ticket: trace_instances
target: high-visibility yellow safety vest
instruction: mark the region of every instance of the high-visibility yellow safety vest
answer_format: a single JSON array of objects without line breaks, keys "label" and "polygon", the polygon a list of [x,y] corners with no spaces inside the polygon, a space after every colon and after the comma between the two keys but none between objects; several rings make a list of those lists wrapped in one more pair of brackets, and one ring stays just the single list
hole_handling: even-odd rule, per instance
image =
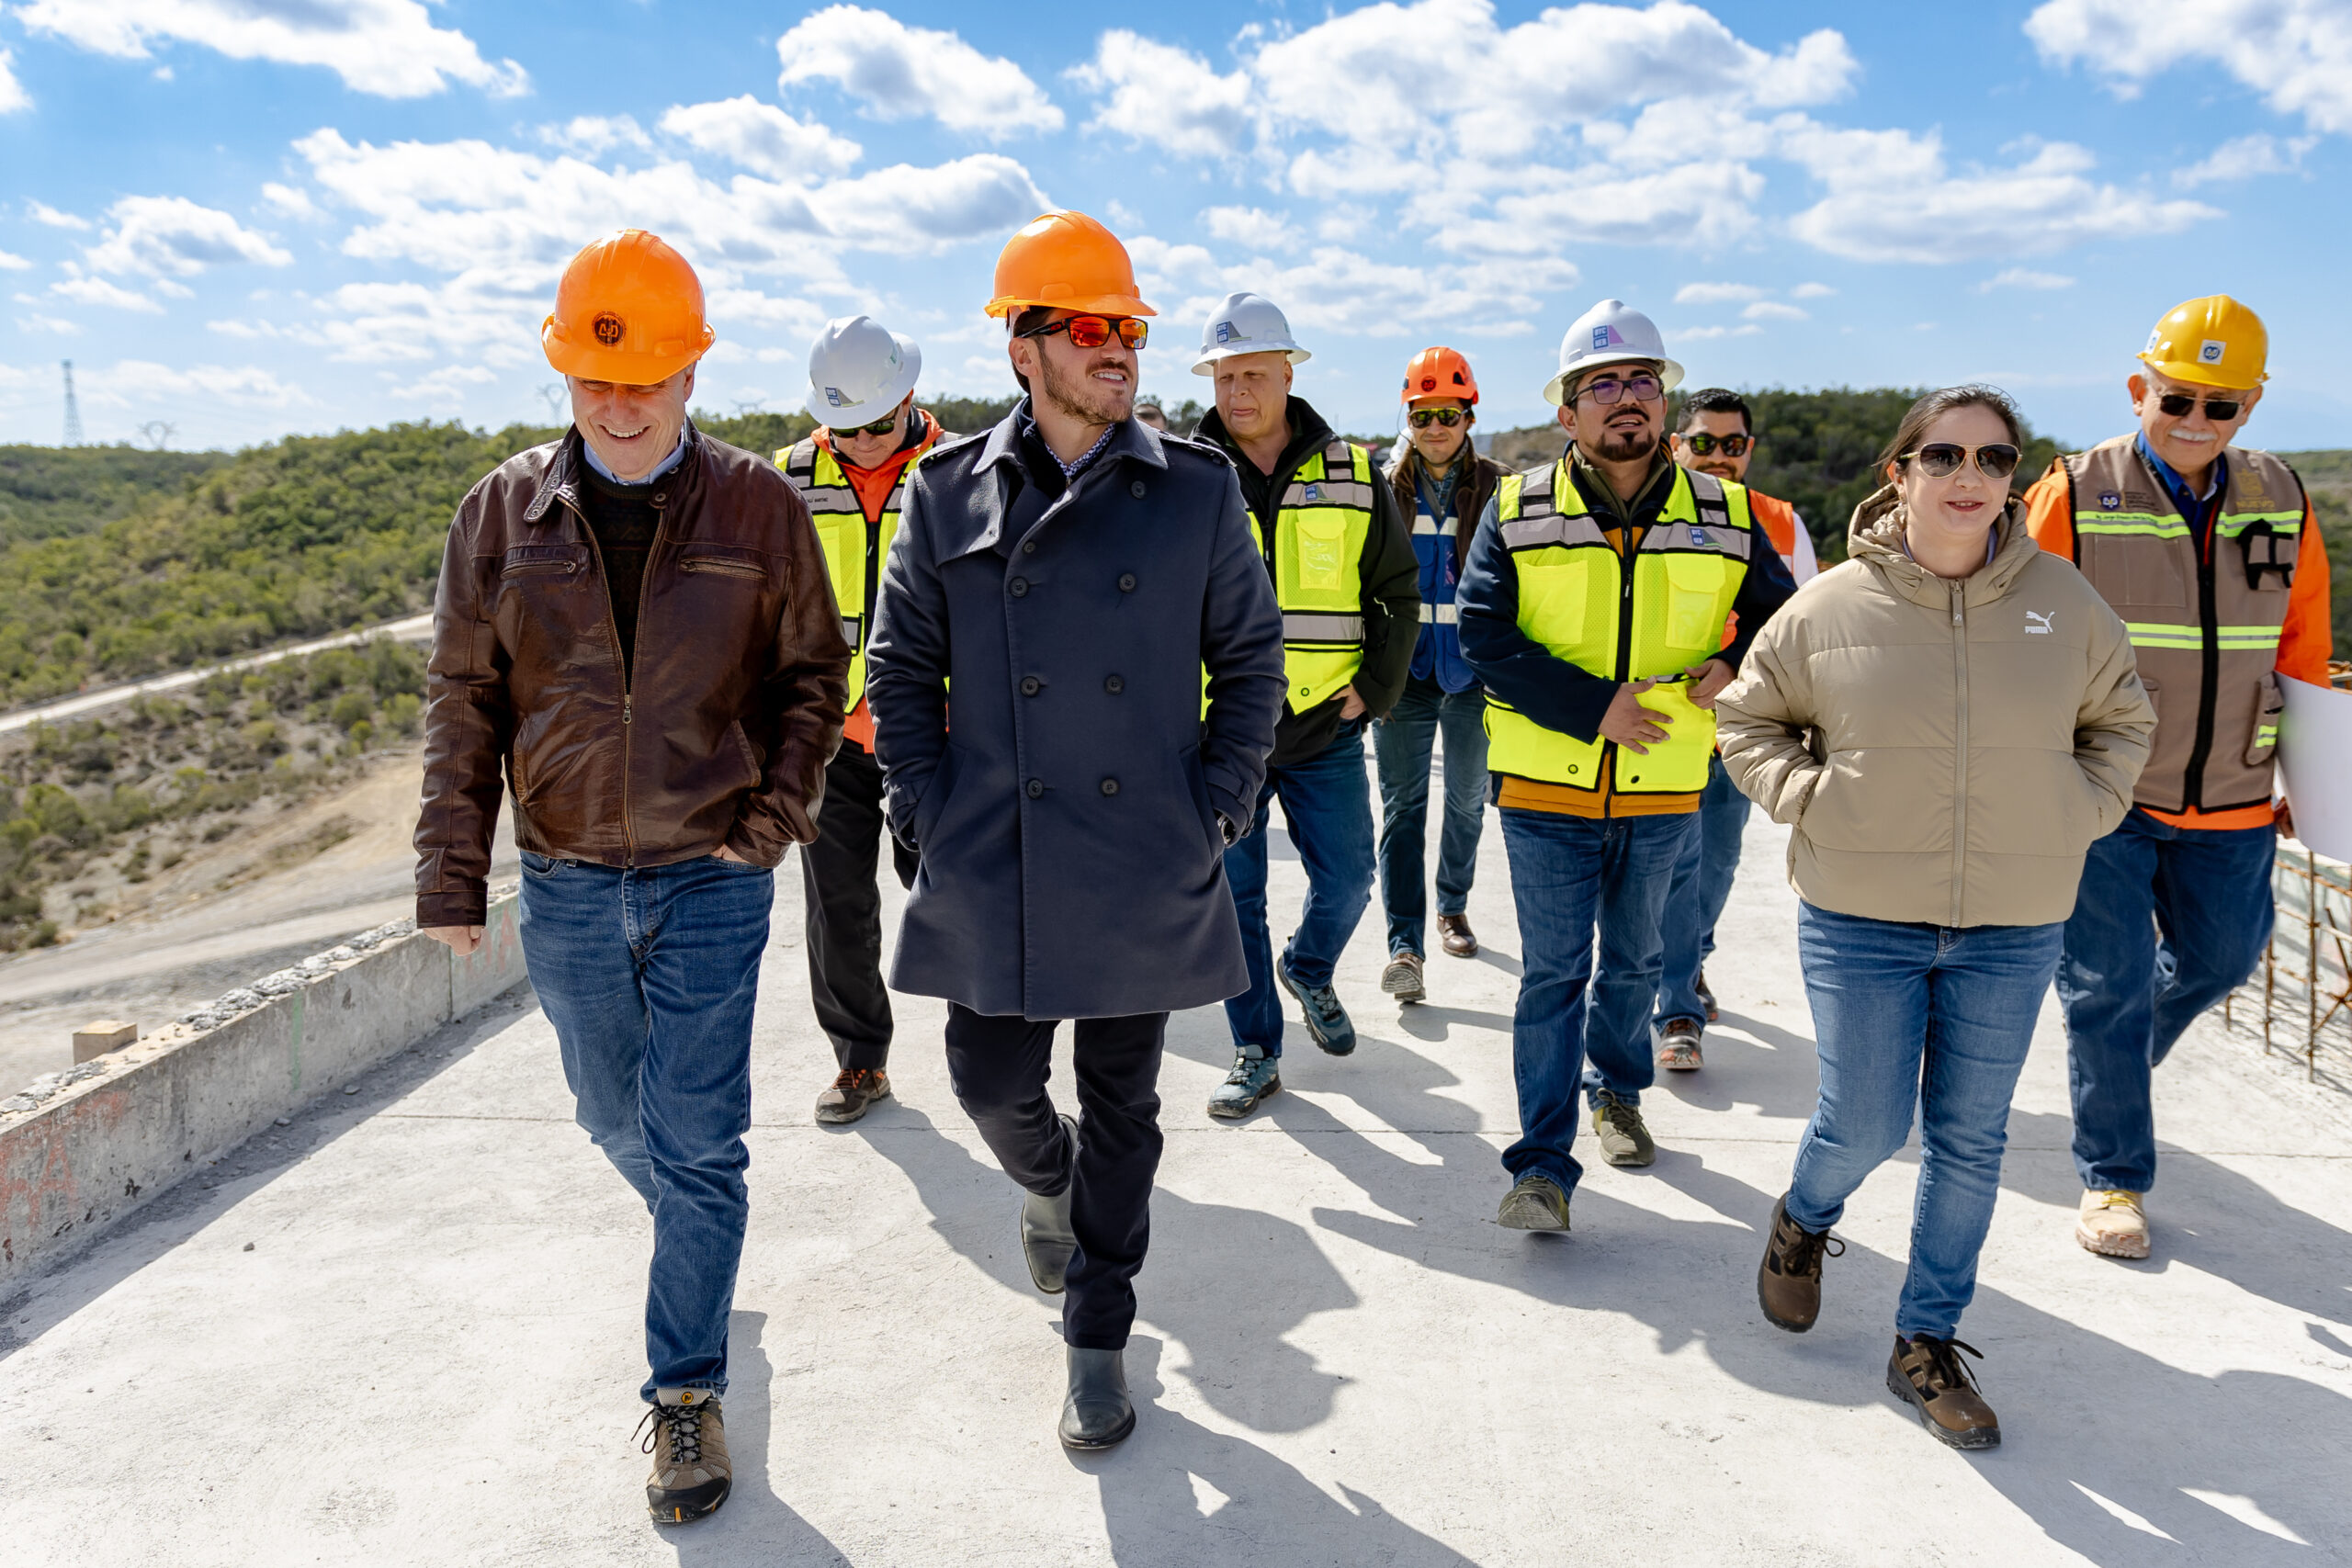
[{"label": "high-visibility yellow safety vest", "polygon": [[2141,678],[2159,716],[2151,753],[2135,786],[2135,803],[2160,811],[2220,810],[2270,802],[2282,695],[2275,668],[2300,548],[2306,495],[2288,464],[2264,451],[2227,449],[2227,483],[2213,522],[2211,547],[2200,557],[2193,529],[2129,435],[2062,459],[2070,484],[2076,565],[2127,626]]},{"label": "high-visibility yellow safety vest", "polygon": [[[1751,537],[1747,494],[1741,485],[1676,467],[1673,490],[1627,564],[1577,488],[1566,457],[1542,468],[1503,478],[1498,490],[1498,525],[1517,578],[1519,629],[1564,661],[1621,682],[1649,677],[1674,677],[1720,651],[1725,624],[1747,569]],[[1642,704],[1673,718],[1667,739],[1640,755],[1599,739],[1583,741],[1537,724],[1488,692],[1486,720],[1491,771],[1597,790],[1604,755],[1615,750],[1613,786],[1617,793],[1690,793],[1705,788],[1715,741],[1714,715],[1691,705],[1679,681],[1644,693]]]},{"label": "high-visibility yellow safety vest", "polygon": [[876,522],[867,525],[861,503],[836,455],[811,436],[775,454],[775,460],[797,489],[809,513],[822,549],[835,600],[841,610],[842,636],[853,650],[847,679],[845,711],[854,711],[862,699],[866,672],[866,649],[880,568],[898,529],[908,474],[942,435],[934,421],[933,426],[902,468]]},{"label": "high-visibility yellow safety vest", "polygon": [[1271,568],[1283,620],[1287,697],[1293,712],[1304,713],[1328,700],[1350,683],[1362,663],[1365,632],[1361,563],[1374,522],[1374,477],[1368,450],[1337,438],[1297,466],[1276,509],[1273,547],[1270,553],[1254,513],[1250,515],[1252,535]]}]

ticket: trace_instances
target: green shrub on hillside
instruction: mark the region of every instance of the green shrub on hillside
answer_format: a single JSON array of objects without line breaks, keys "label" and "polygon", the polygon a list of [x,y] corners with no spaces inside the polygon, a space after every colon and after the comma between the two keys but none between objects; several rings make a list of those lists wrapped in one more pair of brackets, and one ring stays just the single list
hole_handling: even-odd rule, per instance
[{"label": "green shrub on hillside", "polygon": [[91,533],[159,494],[176,493],[194,479],[234,459],[223,452],[156,451],[119,445],[64,447],[0,446],[0,544]]}]

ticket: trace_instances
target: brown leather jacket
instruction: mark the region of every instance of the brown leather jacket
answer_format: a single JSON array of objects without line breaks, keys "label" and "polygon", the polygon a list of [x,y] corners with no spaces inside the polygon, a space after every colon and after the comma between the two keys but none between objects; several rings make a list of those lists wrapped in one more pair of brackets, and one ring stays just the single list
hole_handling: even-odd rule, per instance
[{"label": "brown leather jacket", "polygon": [[525,851],[614,866],[662,865],[713,853],[724,844],[757,865],[775,866],[790,842],[811,842],[827,765],[842,735],[848,656],[820,546],[802,501],[774,464],[691,430],[684,457],[655,499],[664,516],[647,562],[635,642],[634,686],[626,685],[605,580],[582,509],[579,434],[514,456],[475,486],[455,513],[439,579],[428,683],[423,811],[416,833],[419,926],[481,925],[503,767],[515,800],[515,840]]}]

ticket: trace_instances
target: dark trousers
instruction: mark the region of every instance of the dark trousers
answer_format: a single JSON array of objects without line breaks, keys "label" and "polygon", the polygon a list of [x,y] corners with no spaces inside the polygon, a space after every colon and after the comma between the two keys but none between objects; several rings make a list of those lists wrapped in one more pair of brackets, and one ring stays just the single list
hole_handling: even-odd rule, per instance
[{"label": "dark trousers", "polygon": [[1073,1141],[1046,1092],[1057,1021],[978,1014],[952,1003],[945,1029],[946,1057],[955,1093],[1007,1174],[1026,1191],[1050,1197],[1073,1189],[1072,1219],[1077,1246],[1067,1274],[1063,1327],[1068,1345],[1112,1350],[1125,1347],[1136,1308],[1132,1281],[1143,1264],[1148,1243],[1148,1202],[1162,1149],[1156,1087],[1168,1014],[1077,1020],[1073,1054],[1081,1130]]},{"label": "dark trousers", "polygon": [[[801,851],[806,912],[805,939],[814,1010],[842,1069],[886,1067],[893,1029],[892,1011],[880,967],[882,900],[877,880],[879,845],[886,837],[881,770],[870,751],[845,740],[827,769],[826,791],[818,816],[819,838]],[[894,856],[910,863],[899,868],[903,882],[911,876],[911,858],[891,840]]]}]

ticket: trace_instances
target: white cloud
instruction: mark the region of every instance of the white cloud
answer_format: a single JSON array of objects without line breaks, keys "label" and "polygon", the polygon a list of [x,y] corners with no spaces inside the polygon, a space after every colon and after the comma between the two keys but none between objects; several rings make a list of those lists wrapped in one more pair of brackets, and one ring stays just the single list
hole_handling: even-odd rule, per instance
[{"label": "white cloud", "polygon": [[1304,237],[1290,217],[1246,206],[1218,206],[1203,209],[1198,216],[1204,227],[1216,238],[1259,251],[1281,251],[1297,248]]},{"label": "white cloud", "polygon": [[1693,283],[1680,287],[1672,299],[1676,304],[1712,304],[1746,302],[1760,299],[1766,291],[1755,286],[1733,283]]},{"label": "white cloud", "polygon": [[120,287],[103,278],[78,276],[60,280],[50,285],[50,293],[80,304],[123,310],[144,313],[161,313],[163,307],[147,296]]},{"label": "white cloud", "polygon": [[659,128],[702,151],[715,152],[741,166],[777,179],[793,180],[846,171],[862,157],[862,147],[820,125],[802,122],[777,107],[744,95],[726,100],[671,107],[662,118]]},{"label": "white cloud", "polygon": [[1007,235],[1052,205],[1020,163],[992,153],[973,155],[932,168],[900,164],[815,188],[807,194],[808,204],[828,232],[850,243],[880,250],[933,249],[980,236]]},{"label": "white cloud", "polygon": [[2261,175],[2293,172],[2306,153],[2318,145],[2320,138],[2309,137],[2281,140],[2259,132],[2223,142],[2207,158],[2173,173],[2173,184],[2185,189],[2206,184],[2236,182]]},{"label": "white cloud", "polygon": [[2012,166],[1954,175],[1946,164],[1938,133],[1808,129],[1787,135],[1783,146],[1829,190],[1827,197],[1789,220],[1794,236],[1831,254],[1865,261],[1939,264],[2057,250],[2075,243],[2174,232],[2222,214],[2191,199],[2166,200],[2086,177],[2096,162],[2087,150],[2071,143],[2045,142]]},{"label": "white cloud", "polygon": [[319,220],[324,216],[306,191],[277,182],[266,182],[262,187],[263,201],[268,207],[289,217],[308,220]]},{"label": "white cloud", "polygon": [[0,48],[0,114],[15,113],[28,109],[32,107],[32,99],[15,74],[12,51]]},{"label": "white cloud", "polygon": [[38,200],[28,200],[27,204],[28,214],[36,221],[50,227],[76,231],[87,231],[93,226],[87,219],[51,208]]},{"label": "white cloud", "polygon": [[1807,282],[1797,285],[1789,291],[1792,299],[1807,299],[1834,297],[1838,291],[1835,288],[1818,282]]},{"label": "white cloud", "polygon": [[119,199],[107,212],[111,226],[100,242],[85,252],[91,267],[114,274],[135,273],[159,278],[195,276],[209,266],[242,262],[276,266],[290,265],[293,257],[263,236],[243,228],[231,214],[177,197],[133,197]]},{"label": "white cloud", "polygon": [[786,89],[808,82],[831,82],[865,104],[867,114],[887,120],[930,115],[950,129],[999,140],[1029,131],[1057,131],[1065,117],[1022,68],[1008,59],[983,54],[952,32],[910,27],[883,11],[837,4],[807,17],[779,39],[776,49],[783,67],[778,85]]},{"label": "white cloud", "polygon": [[1182,156],[1216,156],[1239,151],[1252,125],[1250,78],[1246,71],[1221,75],[1197,56],[1122,28],[1102,33],[1092,60],[1069,71],[1070,79],[1102,100],[1088,129],[1116,132],[1133,142]]},{"label": "white cloud", "polygon": [[38,313],[15,317],[15,321],[19,330],[28,333],[42,333],[63,336],[79,335],[82,330],[78,324],[69,320]]},{"label": "white cloud", "polygon": [[1760,334],[1763,329],[1753,322],[1736,326],[1714,325],[1678,329],[1663,333],[1670,347],[1679,343],[1753,336]]},{"label": "white cloud", "polygon": [[107,367],[80,367],[76,379],[86,401],[96,405],[119,407],[199,398],[246,409],[282,409],[312,401],[299,385],[284,382],[271,370],[253,366],[232,367],[208,364],[175,367],[141,360],[123,360]]},{"label": "white cloud", "polygon": [[477,365],[450,365],[433,370],[407,383],[390,385],[387,389],[390,396],[402,400],[422,403],[435,411],[455,411],[465,406],[467,389],[497,381],[496,372]]},{"label": "white cloud", "polygon": [[415,97],[441,92],[453,81],[505,96],[527,91],[527,75],[512,59],[492,64],[464,33],[435,28],[424,0],[335,0],[332,3],[259,3],[255,0],[33,0],[16,8],[16,17],[30,31],[62,38],[83,48],[119,58],[148,59],[152,41],[174,41],[210,48],[231,58],[329,68],[352,90],[387,97]]},{"label": "white cloud", "polygon": [[2003,288],[2050,291],[2072,288],[2076,281],[2073,276],[2020,267],[2009,267],[1976,286],[1976,293],[1987,293]]},{"label": "white cloud", "polygon": [[1810,314],[1800,307],[1782,302],[1769,300],[1758,300],[1747,305],[1741,313],[1744,319],[1756,321],[1794,321],[1810,320]]},{"label": "white cloud", "polygon": [[2324,132],[2352,133],[2352,9],[2341,0],[2046,0],[2025,22],[2025,30],[2047,62],[2080,65],[2107,77],[2118,93],[2131,96],[2153,78],[2177,68],[2216,64],[2279,114],[2301,116],[2309,129]]},{"label": "white cloud", "polygon": [[540,126],[537,132],[540,141],[593,158],[617,145],[643,150],[651,147],[650,139],[632,116],[624,114],[616,116],[580,116],[560,125]]},{"label": "white cloud", "polygon": [[34,264],[28,259],[8,252],[0,251],[0,270],[19,271],[30,269]]}]

